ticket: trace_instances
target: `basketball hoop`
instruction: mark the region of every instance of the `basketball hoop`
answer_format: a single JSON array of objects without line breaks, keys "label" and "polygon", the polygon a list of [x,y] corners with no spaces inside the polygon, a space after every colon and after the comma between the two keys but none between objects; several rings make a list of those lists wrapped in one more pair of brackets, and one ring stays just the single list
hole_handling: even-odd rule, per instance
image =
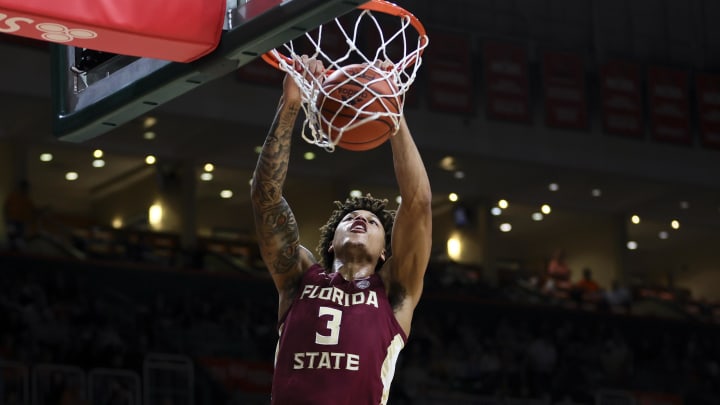
[{"label": "basketball hoop", "polygon": [[[332,152],[341,141],[344,133],[379,118],[390,122],[394,128],[392,135],[397,131],[403,112],[404,96],[414,81],[422,61],[422,55],[429,42],[423,25],[414,15],[400,7],[384,0],[372,0],[360,6],[354,12],[325,23],[314,30],[262,55],[263,59],[272,66],[289,74],[300,89],[302,96],[301,106],[305,114],[302,132],[303,140]],[[363,65],[380,73],[383,80],[390,83],[391,94],[379,94],[360,78],[367,70],[355,70],[356,74],[348,75],[347,81],[361,88],[356,92],[369,95],[370,100],[359,106],[352,102],[353,97],[339,99],[331,94],[337,88],[323,87],[326,77],[351,65]],[[323,100],[331,98],[344,111],[352,111],[352,117],[345,117],[339,125],[328,124],[326,118],[323,125],[322,105],[318,105],[318,100]],[[304,78],[303,69],[299,72],[292,67],[294,63],[302,64],[301,55],[307,55],[323,62],[326,69],[324,77]],[[398,108],[368,112],[362,108],[378,101],[384,103],[389,98]],[[390,65],[389,69],[377,69],[381,64]]]}]

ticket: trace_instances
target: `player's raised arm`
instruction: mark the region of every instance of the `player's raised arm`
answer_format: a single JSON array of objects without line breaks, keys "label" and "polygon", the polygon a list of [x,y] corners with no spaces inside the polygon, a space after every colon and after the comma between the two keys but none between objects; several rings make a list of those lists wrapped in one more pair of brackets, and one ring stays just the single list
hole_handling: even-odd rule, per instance
[{"label": "player's raised arm", "polygon": [[[251,189],[251,201],[254,214],[255,226],[261,255],[272,277],[279,294],[279,317],[283,315],[292,301],[298,280],[304,270],[313,263],[312,254],[300,245],[298,227],[293,212],[283,196],[283,188],[286,178],[290,153],[291,138],[295,122],[301,106],[301,93],[289,75],[284,80],[283,91],[274,120],[261,151],[254,173]],[[311,64],[312,74],[320,73],[323,65]]]},{"label": "player's raised arm", "polygon": [[422,293],[424,276],[430,256],[432,226],[431,197],[431,188],[423,162],[409,131],[404,116],[400,122],[400,129],[391,139],[394,168],[402,200],[397,212],[392,234],[392,256],[387,265],[390,271],[391,293],[401,297],[400,306],[395,309],[396,317],[406,333],[409,333],[413,313]]}]

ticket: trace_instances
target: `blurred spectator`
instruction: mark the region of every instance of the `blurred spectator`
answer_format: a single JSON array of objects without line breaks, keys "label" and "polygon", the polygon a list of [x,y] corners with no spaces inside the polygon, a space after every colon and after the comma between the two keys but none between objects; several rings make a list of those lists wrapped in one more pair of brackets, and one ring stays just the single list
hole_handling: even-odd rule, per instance
[{"label": "blurred spectator", "polygon": [[8,241],[8,247],[13,250],[22,249],[27,239],[34,231],[37,210],[30,196],[30,183],[26,180],[21,180],[17,184],[14,190],[9,193],[4,203],[4,212],[6,224],[6,229]]},{"label": "blurred spectator", "polygon": [[604,296],[604,302],[607,306],[607,309],[617,312],[629,312],[632,302],[632,296],[630,290],[624,286],[617,280],[613,280],[611,284],[611,288],[603,294]]},{"label": "blurred spectator", "polygon": [[555,295],[565,295],[570,290],[571,284],[570,282],[571,270],[566,262],[566,254],[564,249],[560,248],[554,252],[548,264],[546,278],[542,288],[544,292]]},{"label": "blurred spectator", "polygon": [[601,297],[601,290],[599,285],[593,278],[591,269],[587,267],[583,269],[583,277],[573,286],[571,296],[577,302],[590,302],[597,303]]}]

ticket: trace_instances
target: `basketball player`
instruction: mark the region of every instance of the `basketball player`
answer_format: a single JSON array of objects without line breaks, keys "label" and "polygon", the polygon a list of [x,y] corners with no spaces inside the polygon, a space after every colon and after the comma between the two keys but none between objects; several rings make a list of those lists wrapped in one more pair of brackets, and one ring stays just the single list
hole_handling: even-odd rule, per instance
[{"label": "basketball player", "polygon": [[[277,112],[259,158],[251,187],[251,195],[260,250],[279,294],[278,322],[279,334],[272,390],[272,404],[303,405],[386,404],[397,358],[410,332],[413,313],[422,293],[424,276],[431,248],[431,188],[421,158],[403,117],[398,132],[390,139],[395,173],[402,201],[395,215],[385,209],[386,200],[377,200],[369,196],[349,199],[336,210],[323,228],[319,251],[322,260],[318,262],[310,251],[299,244],[298,226],[290,207],[282,195],[290,155],[291,133],[300,108],[301,94],[291,77],[286,76]],[[322,75],[323,69],[321,62],[306,58],[307,74]],[[307,198],[314,198],[310,189]]]}]

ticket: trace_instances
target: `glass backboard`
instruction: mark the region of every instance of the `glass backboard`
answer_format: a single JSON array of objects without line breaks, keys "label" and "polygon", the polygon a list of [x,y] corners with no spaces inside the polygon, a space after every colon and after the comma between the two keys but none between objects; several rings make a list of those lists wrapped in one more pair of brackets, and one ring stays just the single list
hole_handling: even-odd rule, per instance
[{"label": "glass backboard", "polygon": [[368,0],[228,0],[222,36],[218,47],[209,55],[190,63],[180,63],[154,59],[111,54],[99,51],[52,44],[53,107],[54,113],[53,130],[58,139],[79,142],[101,135],[195,88],[235,70],[274,48],[364,4]]}]

